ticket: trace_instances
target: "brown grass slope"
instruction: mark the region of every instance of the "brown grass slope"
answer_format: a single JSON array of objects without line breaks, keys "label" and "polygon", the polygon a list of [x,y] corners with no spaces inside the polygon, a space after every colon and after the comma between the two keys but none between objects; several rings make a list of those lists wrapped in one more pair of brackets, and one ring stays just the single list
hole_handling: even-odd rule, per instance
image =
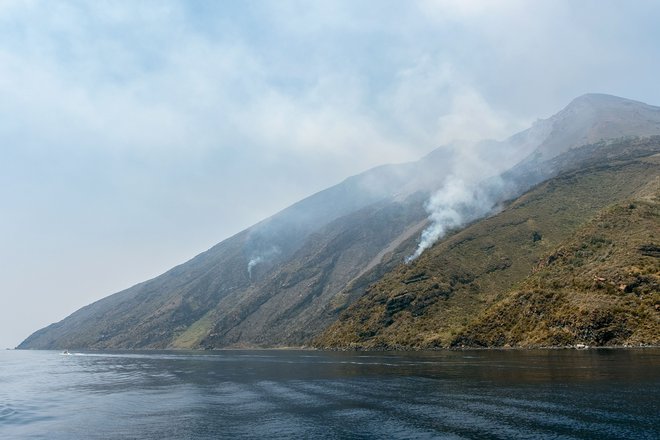
[{"label": "brown grass slope", "polygon": [[458,346],[476,346],[489,347],[512,346],[524,347],[586,345],[656,345],[660,343],[660,181],[655,179],[628,201],[604,210],[577,233],[542,260],[531,275],[519,287],[478,316],[451,344]]},{"label": "brown grass slope", "polygon": [[[499,214],[477,222],[455,233],[433,247],[410,265],[401,264],[365,290],[362,297],[342,313],[337,321],[315,340],[314,345],[324,348],[376,349],[420,349],[453,346],[464,336],[472,321],[492,306],[507,297],[507,292],[527,278],[543,259],[564,242],[572,237],[602,210],[613,204],[630,198],[660,175],[660,159],[656,156],[643,158],[630,156],[609,158],[604,154],[604,159],[587,161],[587,167],[562,174],[537,186],[512,202]],[[620,233],[625,241],[625,230]],[[481,345],[491,345],[490,340]]]}]

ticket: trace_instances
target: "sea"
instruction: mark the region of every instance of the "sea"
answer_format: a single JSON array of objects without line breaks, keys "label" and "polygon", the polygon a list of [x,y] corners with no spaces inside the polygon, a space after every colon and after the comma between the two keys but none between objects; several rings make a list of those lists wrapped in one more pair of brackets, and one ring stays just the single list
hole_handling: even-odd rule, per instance
[{"label": "sea", "polygon": [[639,349],[438,351],[434,352],[335,352],[288,350],[164,351],[87,351],[75,352],[7,350],[0,352],[0,439],[431,439],[660,439],[660,349]]}]

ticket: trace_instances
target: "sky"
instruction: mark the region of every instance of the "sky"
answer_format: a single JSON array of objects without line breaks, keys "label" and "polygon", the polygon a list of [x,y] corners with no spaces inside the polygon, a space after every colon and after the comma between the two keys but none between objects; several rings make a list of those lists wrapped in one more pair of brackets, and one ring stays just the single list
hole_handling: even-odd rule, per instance
[{"label": "sky", "polygon": [[505,138],[541,118],[548,118],[584,92],[608,93],[660,106],[660,1],[481,1],[471,0],[221,1],[30,1],[0,0],[0,348],[15,346],[35,330],[62,319],[82,306],[159,274],[303,198],[373,166],[410,161],[450,142]]}]

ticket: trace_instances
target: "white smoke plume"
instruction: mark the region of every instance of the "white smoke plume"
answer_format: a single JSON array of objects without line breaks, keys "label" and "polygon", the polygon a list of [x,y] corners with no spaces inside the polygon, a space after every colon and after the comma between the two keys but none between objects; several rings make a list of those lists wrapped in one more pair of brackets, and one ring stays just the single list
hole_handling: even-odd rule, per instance
[{"label": "white smoke plume", "polygon": [[255,266],[263,261],[263,257],[260,256],[252,258],[248,263],[247,268],[249,278],[252,279],[252,271],[254,267]]},{"label": "white smoke plume", "polygon": [[416,259],[427,249],[440,239],[445,236],[448,231],[459,227],[471,221],[484,216],[496,210],[497,205],[492,195],[494,193],[481,184],[467,182],[460,178],[453,176],[448,179],[448,183],[434,194],[427,203],[426,208],[429,213],[429,219],[431,223],[422,233],[417,249],[413,254],[406,258],[406,263],[410,263]]},{"label": "white smoke plume", "polygon": [[254,267],[259,264],[263,263],[281,253],[280,249],[276,246],[274,246],[269,249],[265,251],[261,252],[257,255],[253,256],[249,261],[247,265],[247,270],[250,281],[252,278]]},{"label": "white smoke plume", "polygon": [[501,174],[526,157],[540,145],[548,135],[553,122],[549,121],[541,121],[528,130],[502,141],[486,140],[477,142],[465,141],[455,141],[448,147],[453,155],[450,165],[451,172],[447,173],[444,185],[432,195],[425,207],[429,215],[430,225],[423,231],[416,251],[404,260],[407,264],[416,259],[427,249],[446,235],[449,230],[458,228],[472,221],[498,211],[500,202],[505,198],[515,193],[517,184]]}]

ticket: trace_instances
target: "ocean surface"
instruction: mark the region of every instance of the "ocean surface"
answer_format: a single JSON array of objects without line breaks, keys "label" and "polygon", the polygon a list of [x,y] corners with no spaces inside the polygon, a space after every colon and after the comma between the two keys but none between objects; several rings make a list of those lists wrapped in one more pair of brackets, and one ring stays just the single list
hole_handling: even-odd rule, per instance
[{"label": "ocean surface", "polygon": [[463,351],[411,353],[346,353],[280,350],[264,351],[176,352],[77,352],[67,356],[55,351],[0,351],[0,439],[215,439],[219,438],[366,439],[444,439],[660,439],[660,349],[618,350]]}]

